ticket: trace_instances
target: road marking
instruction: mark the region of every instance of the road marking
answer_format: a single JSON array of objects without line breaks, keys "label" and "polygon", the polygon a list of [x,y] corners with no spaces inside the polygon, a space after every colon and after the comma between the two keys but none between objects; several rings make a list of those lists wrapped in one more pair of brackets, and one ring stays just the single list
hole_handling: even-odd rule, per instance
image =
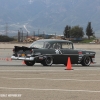
[{"label": "road marking", "polygon": [[85,71],[94,70],[100,70],[100,68],[87,68],[83,69],[79,68],[81,69],[74,69],[77,70],[82,71],[87,70]]},{"label": "road marking", "polygon": [[100,93],[100,91],[90,90],[75,90],[61,89],[43,89],[29,88],[16,88],[4,87],[0,87],[0,89],[7,90],[25,90],[38,91],[54,91],[67,92],[81,92],[94,93]]},{"label": "road marking", "polygon": [[77,81],[90,82],[100,82],[100,80],[87,80],[75,79],[59,79],[47,78],[16,78],[4,77],[0,77],[3,78],[7,79],[20,80],[46,80],[59,81]]},{"label": "road marking", "polygon": [[31,79],[34,80],[44,80],[46,78],[16,78],[4,77],[0,77],[2,78],[9,79],[20,80],[24,79],[23,80],[29,79],[30,81]]},{"label": "road marking", "polygon": [[61,72],[65,70],[0,70],[0,72],[41,72],[45,71],[50,72],[56,72],[54,71]]},{"label": "road marking", "polygon": [[[59,70],[54,69],[56,70],[31,70],[33,69],[29,70],[2,70],[1,68],[0,72],[43,72],[43,71],[47,72],[45,71],[50,72],[66,72],[68,71],[64,70],[66,68]],[[79,68],[81,69],[77,68],[76,68],[73,70],[69,70],[71,71],[75,71],[79,70],[82,71],[87,70],[85,71],[94,70],[98,70],[99,72],[100,68],[87,68],[83,69],[85,68]],[[74,68],[74,67],[73,66],[73,68]]]}]

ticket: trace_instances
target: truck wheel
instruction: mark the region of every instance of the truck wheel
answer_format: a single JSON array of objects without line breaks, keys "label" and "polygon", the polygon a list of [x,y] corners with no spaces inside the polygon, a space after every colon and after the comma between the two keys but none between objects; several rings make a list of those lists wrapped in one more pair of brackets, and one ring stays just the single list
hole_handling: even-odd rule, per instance
[{"label": "truck wheel", "polygon": [[91,58],[89,56],[85,56],[87,57],[83,57],[85,58],[83,59],[81,64],[83,65],[81,66],[89,66],[91,63]]},{"label": "truck wheel", "polygon": [[35,63],[35,61],[24,61],[27,66],[33,66]]},{"label": "truck wheel", "polygon": [[43,66],[51,66],[53,63],[53,58],[52,57],[48,57],[44,59],[42,63]]}]

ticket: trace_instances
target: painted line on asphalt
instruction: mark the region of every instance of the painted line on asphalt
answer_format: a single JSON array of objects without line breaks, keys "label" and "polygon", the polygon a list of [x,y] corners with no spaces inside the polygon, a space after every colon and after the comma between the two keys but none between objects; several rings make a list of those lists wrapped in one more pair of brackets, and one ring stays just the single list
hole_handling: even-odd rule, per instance
[{"label": "painted line on asphalt", "polygon": [[61,72],[65,70],[0,70],[0,72],[41,72],[45,71],[50,72],[56,72],[54,71]]},{"label": "painted line on asphalt", "polygon": [[100,91],[90,90],[76,90],[62,89],[43,89],[29,88],[16,88],[4,87],[0,87],[0,89],[5,90],[25,90],[38,91],[54,91],[67,92],[81,92],[94,93],[100,93]]},{"label": "painted line on asphalt", "polygon": [[87,71],[91,70],[89,71],[94,70],[100,70],[100,68],[90,68],[92,67],[88,68],[82,69],[84,68],[80,69],[82,68],[79,69],[77,68],[74,70],[85,71],[83,70]]},{"label": "painted line on asphalt", "polygon": [[[45,71],[50,72],[64,72],[68,71],[70,70],[64,70],[66,69],[64,68],[65,69],[57,70],[59,69],[55,70],[57,69],[53,70],[31,70],[33,69],[29,70],[2,70],[1,68],[0,72],[43,72],[43,71],[47,72]],[[73,71],[77,70],[75,71],[79,70],[82,71],[87,70],[85,71],[92,70],[100,70],[100,68],[84,68],[86,69],[82,68],[75,68],[75,70],[73,66],[73,68],[74,69],[69,71]]]},{"label": "painted line on asphalt", "polygon": [[16,78],[4,77],[0,77],[6,79],[19,80],[43,80],[56,81],[76,81],[89,82],[100,82],[100,80],[87,80],[75,79],[59,79],[47,78]]}]

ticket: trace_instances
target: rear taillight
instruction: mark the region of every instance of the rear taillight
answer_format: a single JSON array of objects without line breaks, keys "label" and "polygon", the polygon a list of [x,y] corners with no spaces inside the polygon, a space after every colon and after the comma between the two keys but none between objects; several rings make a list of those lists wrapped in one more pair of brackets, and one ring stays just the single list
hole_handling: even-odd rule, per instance
[{"label": "rear taillight", "polygon": [[95,56],[95,55],[91,57],[94,58],[95,58]]},{"label": "rear taillight", "polygon": [[83,53],[80,51],[77,53],[81,55]]},{"label": "rear taillight", "polygon": [[95,56],[94,54],[91,58],[93,59],[91,59],[93,64],[95,61]]}]

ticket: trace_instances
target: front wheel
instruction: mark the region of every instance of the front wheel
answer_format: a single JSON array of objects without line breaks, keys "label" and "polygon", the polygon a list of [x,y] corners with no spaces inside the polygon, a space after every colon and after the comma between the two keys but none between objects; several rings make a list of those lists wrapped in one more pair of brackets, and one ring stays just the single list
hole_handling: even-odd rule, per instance
[{"label": "front wheel", "polygon": [[44,66],[51,66],[53,63],[53,58],[51,57],[46,57],[41,64]]},{"label": "front wheel", "polygon": [[87,57],[83,57],[85,58],[83,59],[81,64],[83,65],[81,66],[89,66],[91,63],[91,58],[89,56],[85,56]]},{"label": "front wheel", "polygon": [[35,63],[35,61],[24,61],[27,66],[33,66]]}]

